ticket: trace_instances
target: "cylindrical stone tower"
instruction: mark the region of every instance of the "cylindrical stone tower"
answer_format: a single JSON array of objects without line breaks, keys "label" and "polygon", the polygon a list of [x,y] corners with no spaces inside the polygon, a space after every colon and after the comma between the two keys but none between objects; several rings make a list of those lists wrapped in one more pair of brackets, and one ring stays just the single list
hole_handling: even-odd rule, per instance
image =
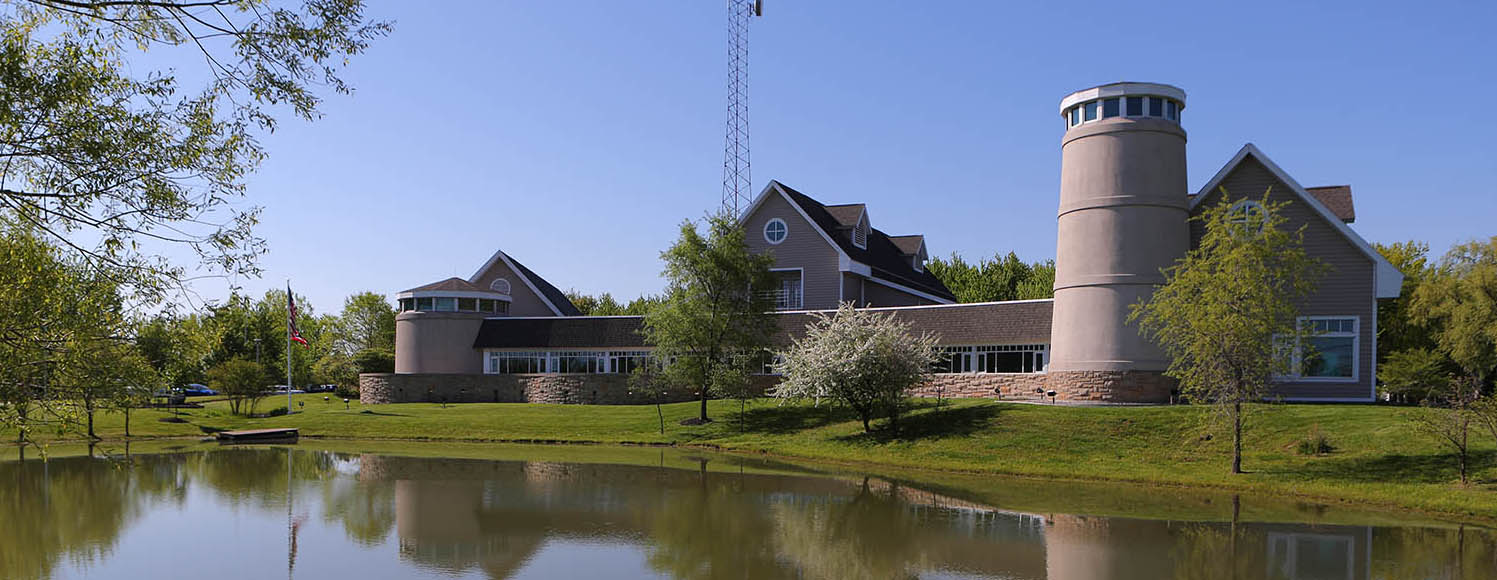
[{"label": "cylindrical stone tower", "polygon": [[1179,124],[1186,94],[1174,86],[1149,83],[1115,83],[1075,92],[1062,99],[1060,110],[1066,129],[1063,139],[1054,305],[1048,385],[1062,399],[1122,402],[1157,402],[1169,399],[1170,383],[1162,374],[1169,364],[1160,349],[1140,335],[1136,325],[1125,322],[1131,305],[1151,295],[1154,286],[1163,283],[1161,270],[1185,255],[1189,244],[1185,130]]}]

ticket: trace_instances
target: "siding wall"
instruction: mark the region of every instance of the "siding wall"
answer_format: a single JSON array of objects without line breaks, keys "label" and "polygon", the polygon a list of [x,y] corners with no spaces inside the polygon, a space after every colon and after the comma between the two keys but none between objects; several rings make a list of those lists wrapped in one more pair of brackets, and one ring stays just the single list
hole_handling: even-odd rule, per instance
[{"label": "siding wall", "polygon": [[505,262],[501,259],[494,262],[488,269],[481,273],[474,284],[485,290],[489,289],[490,284],[496,279],[501,277],[507,279],[511,286],[510,295],[512,299],[509,316],[555,316],[555,312],[550,309],[536,293],[531,290],[524,280],[518,273],[511,271]]},{"label": "siding wall", "polygon": [[873,281],[865,281],[863,289],[865,301],[869,307],[913,306],[935,304],[934,302]]},{"label": "siding wall", "polygon": [[[842,290],[837,251],[817,231],[814,225],[809,222],[777,192],[771,192],[767,200],[745,219],[747,244],[752,252],[768,252],[776,257],[775,268],[804,268],[804,309],[836,309]],[[768,244],[763,234],[765,224],[771,219],[777,217],[785,221],[788,231],[786,239],[778,245]]]},{"label": "siding wall", "polygon": [[[1304,244],[1310,255],[1323,261],[1331,268],[1319,282],[1318,291],[1300,304],[1301,316],[1356,316],[1359,320],[1357,378],[1356,382],[1287,382],[1279,385],[1274,394],[1289,399],[1373,399],[1374,321],[1376,302],[1374,295],[1374,263],[1305,202],[1252,156],[1247,156],[1222,182],[1232,200],[1260,199],[1264,192],[1272,185],[1271,202],[1292,202],[1282,210],[1287,219],[1283,227],[1293,230],[1305,225]],[[1203,226],[1198,222],[1191,222],[1192,248],[1197,245],[1203,233]],[[1204,209],[1220,200],[1220,192],[1211,192],[1198,208]]]}]

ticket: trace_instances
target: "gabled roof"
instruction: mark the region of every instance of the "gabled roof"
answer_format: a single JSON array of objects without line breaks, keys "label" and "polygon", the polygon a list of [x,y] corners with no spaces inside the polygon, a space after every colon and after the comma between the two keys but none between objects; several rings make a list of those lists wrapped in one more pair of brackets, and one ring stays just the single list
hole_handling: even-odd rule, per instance
[{"label": "gabled roof", "polygon": [[1354,223],[1355,215],[1351,186],[1347,185],[1309,187],[1305,189],[1345,223]]},{"label": "gabled roof", "polygon": [[[819,234],[838,251],[843,262],[843,270],[858,272],[938,302],[954,303],[957,299],[938,278],[926,271],[917,271],[898,246],[884,233],[876,228],[870,228],[866,248],[859,248],[848,235],[838,235],[841,223],[825,205],[806,195],[772,179],[765,189],[744,214],[749,215],[771,195],[780,195],[795,207],[819,230]],[[862,203],[829,207],[836,208],[861,207]],[[851,266],[853,262],[867,267],[865,272]],[[865,212],[860,212],[852,218],[854,226],[858,216]]]},{"label": "gabled roof", "polygon": [[[1396,298],[1401,294],[1402,273],[1352,229],[1341,218],[1314,195],[1309,192],[1251,143],[1247,143],[1239,151],[1197,194],[1190,197],[1190,208],[1192,212],[1207,198],[1216,192],[1227,176],[1250,156],[1257,160],[1278,180],[1288,185],[1290,190],[1354,246],[1364,253],[1374,264],[1374,293],[1376,298]],[[1347,188],[1349,206],[1349,187]]]},{"label": "gabled roof", "polygon": [[858,203],[856,204],[848,204],[830,205],[824,206],[827,211],[836,221],[841,226],[847,228],[855,227],[866,210],[865,204]]},{"label": "gabled roof", "polygon": [[527,287],[531,289],[557,316],[578,316],[582,314],[570,301],[563,292],[511,257],[501,250],[497,250],[492,257],[470,277],[469,284],[473,283],[497,261],[502,261],[514,272],[520,277]]},{"label": "gabled roof", "polygon": [[901,236],[890,236],[890,239],[901,252],[906,255],[917,255],[924,244],[923,235],[905,235]]},{"label": "gabled roof", "polygon": [[410,289],[403,292],[442,291],[483,292],[484,290],[460,278],[452,277],[441,281]]}]

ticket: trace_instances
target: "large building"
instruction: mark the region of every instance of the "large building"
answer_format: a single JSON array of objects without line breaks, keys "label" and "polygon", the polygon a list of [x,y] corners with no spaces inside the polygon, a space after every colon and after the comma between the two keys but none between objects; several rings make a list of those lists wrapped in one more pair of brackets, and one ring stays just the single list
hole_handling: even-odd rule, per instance
[{"label": "large building", "polygon": [[[1154,83],[1114,83],[1072,93],[1060,101],[1063,127],[1054,300],[962,304],[924,267],[928,252],[922,235],[889,235],[875,227],[870,210],[861,203],[829,205],[772,180],[742,216],[752,251],[773,254],[779,284],[775,299],[782,346],[803,332],[812,311],[835,309],[842,302],[890,312],[921,330],[935,332],[951,357],[920,393],[1031,399],[1050,392],[1063,401],[1160,402],[1171,396],[1167,357],[1125,320],[1129,308],[1163,282],[1161,270],[1185,255],[1203,234],[1189,217],[1225,195],[1238,212],[1262,211],[1256,200],[1270,190],[1270,202],[1284,202],[1285,228],[1303,228],[1306,251],[1331,267],[1316,293],[1299,304],[1305,323],[1314,327],[1313,359],[1296,361],[1297,373],[1277,379],[1275,397],[1304,401],[1371,401],[1375,399],[1377,300],[1398,297],[1403,276],[1349,226],[1356,219],[1349,185],[1305,188],[1252,144],[1246,144],[1195,194],[1187,191],[1183,90]],[[616,403],[638,401],[623,376],[649,356],[638,317],[582,316],[557,288],[500,250],[469,279],[452,278],[398,294],[396,373],[361,377],[366,402],[426,401],[523,401]],[[773,368],[766,368],[760,384],[774,384]]]}]

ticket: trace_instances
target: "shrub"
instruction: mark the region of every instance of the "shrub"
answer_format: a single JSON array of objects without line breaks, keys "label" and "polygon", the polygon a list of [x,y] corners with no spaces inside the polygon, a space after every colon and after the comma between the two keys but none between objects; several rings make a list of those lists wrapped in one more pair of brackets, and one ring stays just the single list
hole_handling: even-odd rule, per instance
[{"label": "shrub", "polygon": [[1320,428],[1318,424],[1312,427],[1307,437],[1299,442],[1297,447],[1300,454],[1307,455],[1321,455],[1330,453],[1335,450],[1329,438]]},{"label": "shrub", "polygon": [[861,417],[865,432],[870,429],[870,420],[879,413],[888,417],[891,429],[895,430],[910,389],[925,379],[931,367],[942,356],[935,346],[936,340],[933,335],[912,336],[909,324],[896,321],[891,315],[853,309],[850,303],[843,303],[834,315],[816,314],[803,339],[797,340],[787,352],[782,353],[783,361],[778,367],[786,379],[772,391],[773,396],[785,399],[832,399],[845,403]]},{"label": "shrub", "polygon": [[209,385],[228,398],[231,411],[235,414],[253,414],[256,406],[265,395],[262,379],[262,368],[255,363],[237,357],[219,364],[208,371]]}]

